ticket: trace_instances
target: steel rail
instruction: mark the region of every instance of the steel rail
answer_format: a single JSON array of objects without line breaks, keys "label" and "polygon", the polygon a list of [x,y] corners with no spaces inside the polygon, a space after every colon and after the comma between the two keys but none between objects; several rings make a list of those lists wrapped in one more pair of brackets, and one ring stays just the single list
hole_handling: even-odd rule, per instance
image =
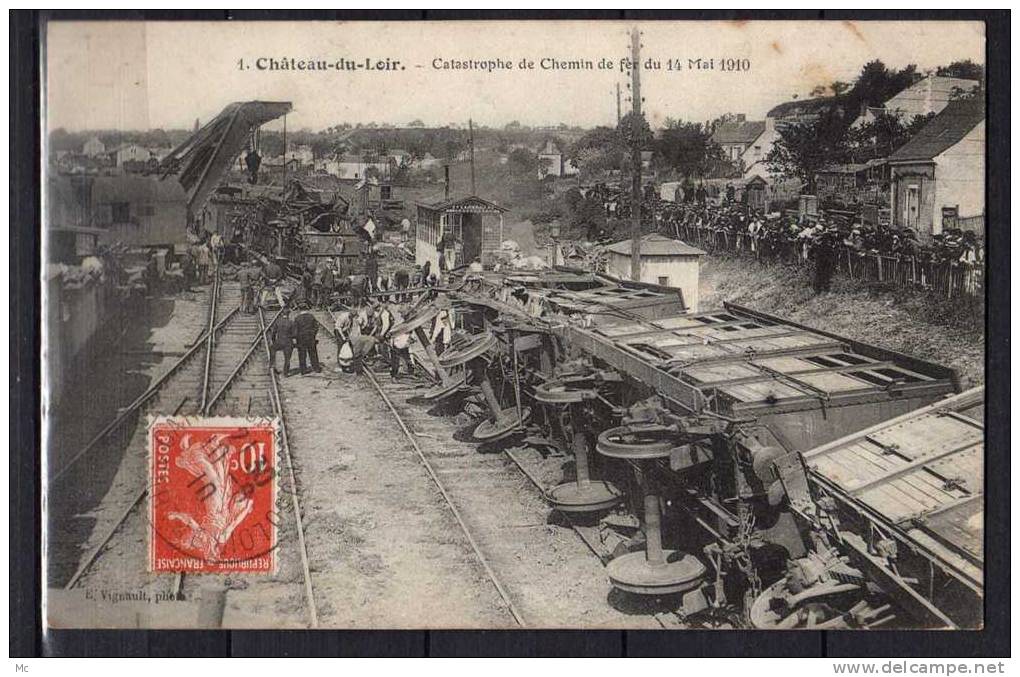
[{"label": "steel rail", "polygon": [[318,613],[312,588],[309,562],[302,520],[296,480],[289,445],[282,399],[280,394],[267,334],[268,330],[262,309],[258,308],[259,319],[262,327],[261,336],[267,359],[271,386],[271,391],[274,409],[279,421],[281,446],[291,487],[292,506],[295,518],[304,583],[305,594],[308,604],[310,628],[318,628]]},{"label": "steel rail", "polygon": [[213,328],[215,325],[219,294],[220,292],[220,275],[218,269],[214,277],[209,316],[207,325],[208,327],[206,335],[206,352],[199,410],[205,412],[207,403],[211,366],[215,340],[215,332]]},{"label": "steel rail", "polygon": [[523,628],[529,627],[523,617],[513,603],[467,526],[458,509],[421,448],[416,439],[391,401],[369,369],[362,369],[364,374],[380,396],[394,416],[406,437],[412,446],[433,482],[440,492],[459,525],[481,565],[506,606],[509,612],[519,626]]},{"label": "steel rail", "polygon": [[258,346],[269,330],[275,323],[279,317],[282,310],[275,315],[268,325],[265,326],[261,308],[259,309],[260,321],[263,325],[258,333],[253,339],[248,349],[235,366],[231,373],[213,396],[208,401],[201,411],[202,415],[208,415],[214,406],[233,383],[236,378],[247,363],[251,358]]},{"label": "steel rail", "polygon": [[[267,326],[262,327],[259,332],[253,339],[248,349],[235,366],[231,373],[219,389],[201,410],[201,415],[208,416],[212,409],[231,385],[244,367],[251,358],[262,339],[264,332],[268,331],[280,315],[279,311]],[[171,588],[171,594],[175,599],[180,595],[183,588],[185,574],[179,571],[175,576]],[[209,367],[207,365],[207,378]],[[260,308],[260,320],[262,319]]]},{"label": "steel rail", "polygon": [[[507,591],[499,580],[449,494],[415,438],[392,402],[372,374],[367,368],[361,370],[395,418],[403,433],[413,448],[433,483],[443,497],[474,553],[506,607],[518,626],[524,628],[528,626],[523,616],[513,603]],[[327,308],[326,312],[332,319],[333,315]],[[327,326],[320,319],[320,325]],[[335,336],[328,332],[335,342]]]},{"label": "steel rail", "polygon": [[[366,369],[363,372],[395,417],[405,436],[409,441],[455,517],[494,586],[507,606],[511,614],[521,627],[527,626],[513,604],[478,547],[455,505],[443,486],[413,434],[406,425],[403,419],[370,370]],[[526,468],[523,463],[510,449],[503,451],[520,471],[544,497],[545,488],[535,475]],[[604,565],[603,554],[599,552],[597,546],[579,528],[569,515],[564,514],[573,531],[597,559]],[[664,620],[661,613],[655,613],[652,618],[663,628],[676,627]],[[333,317],[332,311],[325,309],[328,316]],[[331,331],[320,319],[319,321],[322,326]]]},{"label": "steel rail", "polygon": [[[57,472],[50,475],[47,484],[52,487],[78,462],[98,444],[127,421],[143,405],[155,396],[172,376],[186,363],[190,361],[203,345],[208,332],[204,332],[185,353],[150,385],[147,389],[125,408],[108,424],[101,430]],[[230,320],[234,317],[239,310],[239,306],[232,309],[212,330],[219,331]]]},{"label": "steel rail", "polygon": [[[135,498],[119,516],[112,526],[100,540],[98,544],[92,548],[69,580],[65,585],[64,590],[71,590],[95,562],[102,551],[134,510],[148,494],[148,486],[144,486]],[[184,397],[172,413],[177,414],[187,401],[188,397]]]}]

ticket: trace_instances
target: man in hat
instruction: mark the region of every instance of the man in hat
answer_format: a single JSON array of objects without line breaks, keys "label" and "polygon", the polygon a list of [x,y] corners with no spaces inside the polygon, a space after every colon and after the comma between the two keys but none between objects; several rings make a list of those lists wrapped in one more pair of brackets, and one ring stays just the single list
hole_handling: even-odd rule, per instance
[{"label": "man in hat", "polygon": [[827,230],[818,234],[812,244],[811,252],[814,259],[813,288],[817,295],[830,289],[831,279],[834,272],[835,256],[835,239],[839,235]]},{"label": "man in hat", "polygon": [[334,289],[335,279],[332,262],[327,261],[322,272],[321,289],[319,303],[320,307],[325,308],[329,307]]},{"label": "man in hat", "polygon": [[313,274],[308,265],[305,265],[302,270],[301,279],[301,285],[303,292],[303,300],[308,303],[311,304],[313,300]]},{"label": "man in hat", "polygon": [[298,354],[300,374],[305,375],[311,371],[318,372],[322,370],[317,352],[317,342],[318,320],[307,310],[302,310],[294,320],[296,344]]},{"label": "man in hat", "polygon": [[281,311],[272,328],[271,335],[271,362],[274,372],[279,373],[275,360],[277,352],[282,351],[284,358],[284,377],[290,377],[290,364],[296,335],[294,322],[290,319],[290,310],[284,307]]},{"label": "man in hat", "polygon": [[253,300],[254,291],[252,281],[252,273],[246,261],[239,269],[237,273],[237,279],[240,284],[242,296],[241,301],[241,308],[242,312],[249,314],[253,312],[254,298]]},{"label": "man in hat", "polygon": [[[401,292],[408,288],[409,280],[409,276],[407,270],[403,268],[399,268],[394,274],[394,280],[396,289]],[[409,299],[403,294],[398,292],[397,299],[397,303],[404,303]]]},{"label": "man in hat", "polygon": [[365,275],[356,274],[349,277],[351,298],[351,302],[353,306],[360,306],[364,301],[368,292],[368,281]]}]

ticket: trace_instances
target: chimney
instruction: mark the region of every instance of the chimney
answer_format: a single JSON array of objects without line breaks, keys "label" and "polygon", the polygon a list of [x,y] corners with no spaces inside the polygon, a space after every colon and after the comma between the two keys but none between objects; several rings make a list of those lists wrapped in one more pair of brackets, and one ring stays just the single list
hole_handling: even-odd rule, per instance
[{"label": "chimney", "polygon": [[450,194],[450,169],[449,165],[444,165],[444,198],[449,200]]}]

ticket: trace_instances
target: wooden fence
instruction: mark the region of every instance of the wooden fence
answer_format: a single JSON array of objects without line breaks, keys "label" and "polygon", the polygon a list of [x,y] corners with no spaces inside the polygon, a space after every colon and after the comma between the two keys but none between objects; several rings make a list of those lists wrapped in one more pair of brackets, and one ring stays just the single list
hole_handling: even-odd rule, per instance
[{"label": "wooden fence", "polygon": [[[911,287],[931,291],[947,298],[966,296],[980,298],[984,295],[984,265],[953,261],[939,261],[858,251],[841,245],[836,252],[838,271],[852,279]],[[678,225],[675,234],[682,240],[711,252],[724,251],[752,257],[765,262],[808,265],[809,259],[803,243],[794,241],[769,241],[762,238],[752,238],[746,233],[736,233],[705,227]]]}]

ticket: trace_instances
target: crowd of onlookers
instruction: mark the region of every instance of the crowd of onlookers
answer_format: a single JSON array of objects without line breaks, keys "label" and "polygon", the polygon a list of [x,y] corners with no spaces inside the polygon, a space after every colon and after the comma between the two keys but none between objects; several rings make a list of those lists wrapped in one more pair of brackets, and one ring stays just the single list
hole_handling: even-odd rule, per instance
[{"label": "crowd of onlookers", "polygon": [[657,230],[680,236],[682,229],[706,229],[722,237],[720,244],[735,249],[746,249],[764,256],[792,250],[797,251],[804,260],[809,260],[811,247],[823,240],[834,246],[843,246],[852,251],[937,262],[950,261],[976,263],[982,261],[982,251],[977,238],[973,232],[952,228],[934,236],[930,244],[921,243],[913,230],[892,228],[884,225],[856,223],[823,214],[808,221],[778,213],[767,214],[747,209],[739,204],[717,206],[682,204],[657,201],[652,209]]},{"label": "crowd of onlookers", "polygon": [[[707,230],[719,247],[752,252],[759,256],[785,255],[796,251],[804,261],[809,260],[811,247],[822,244],[861,253],[915,259],[919,261],[981,263],[984,259],[982,244],[974,232],[949,227],[932,237],[930,242],[922,242],[915,231],[870,223],[823,211],[816,216],[802,218],[785,213],[751,209],[745,203],[734,198],[731,190],[710,199],[706,191],[698,186],[689,190],[679,202],[662,200],[650,186],[646,186],[641,205],[643,223],[653,222],[656,230],[685,239],[683,231],[692,229]],[[597,185],[585,191],[582,198],[598,202],[608,219],[626,220],[631,214],[627,193]],[[610,227],[588,233],[590,240],[611,241]]]}]

